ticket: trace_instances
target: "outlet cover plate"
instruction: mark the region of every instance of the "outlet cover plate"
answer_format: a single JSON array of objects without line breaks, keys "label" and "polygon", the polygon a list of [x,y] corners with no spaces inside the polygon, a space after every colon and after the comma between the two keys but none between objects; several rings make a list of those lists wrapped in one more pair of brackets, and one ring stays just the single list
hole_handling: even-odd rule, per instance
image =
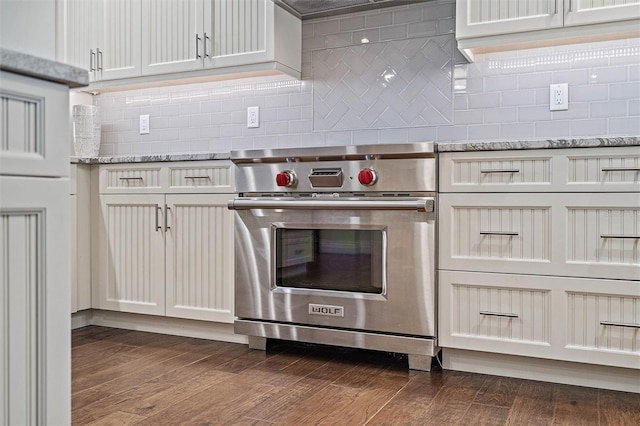
[{"label": "outlet cover plate", "polygon": [[253,107],[248,107],[247,110],[247,127],[250,128],[258,128],[259,126],[259,109],[258,105]]},{"label": "outlet cover plate", "polygon": [[568,83],[563,83],[561,84],[554,84],[550,85],[550,111],[555,111],[568,110]]},{"label": "outlet cover plate", "polygon": [[141,135],[148,134],[150,133],[149,116],[150,115],[140,115],[139,118],[139,132]]}]

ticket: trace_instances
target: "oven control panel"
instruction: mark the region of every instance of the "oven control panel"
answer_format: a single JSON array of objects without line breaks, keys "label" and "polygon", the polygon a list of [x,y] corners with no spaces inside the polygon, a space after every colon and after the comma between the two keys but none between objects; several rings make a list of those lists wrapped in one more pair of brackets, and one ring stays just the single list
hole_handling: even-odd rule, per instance
[{"label": "oven control panel", "polygon": [[343,172],[341,168],[314,168],[311,172],[308,177],[312,187],[315,188],[323,188],[327,187],[334,188],[338,188],[342,187],[343,181]]},{"label": "oven control panel", "polygon": [[279,187],[294,187],[297,183],[297,178],[295,173],[291,170],[285,170],[276,174],[276,185]]}]

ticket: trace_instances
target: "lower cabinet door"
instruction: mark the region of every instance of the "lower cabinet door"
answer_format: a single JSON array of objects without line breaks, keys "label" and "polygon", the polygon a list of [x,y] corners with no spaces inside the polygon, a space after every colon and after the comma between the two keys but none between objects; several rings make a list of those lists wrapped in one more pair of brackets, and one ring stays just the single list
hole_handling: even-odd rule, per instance
[{"label": "lower cabinet door", "polygon": [[94,273],[93,282],[98,284],[92,294],[92,304],[94,308],[144,314],[165,315],[165,223],[164,195],[138,194],[134,195],[100,195],[100,214],[98,218],[98,248],[94,247],[97,255],[94,259]]},{"label": "lower cabinet door", "polygon": [[71,377],[69,242],[69,183],[67,179],[0,177],[0,289],[0,384],[0,425],[42,424],[61,425],[71,424]]},{"label": "lower cabinet door", "polygon": [[234,276],[233,213],[227,209],[227,202],[234,196],[231,194],[190,194],[186,195],[166,195],[168,228],[166,234],[167,241],[166,250],[166,297],[166,316],[231,323],[234,319],[233,304]]},{"label": "lower cabinet door", "polygon": [[634,281],[466,272],[440,270],[439,275],[439,346],[446,347],[622,367],[640,369],[640,282]]}]

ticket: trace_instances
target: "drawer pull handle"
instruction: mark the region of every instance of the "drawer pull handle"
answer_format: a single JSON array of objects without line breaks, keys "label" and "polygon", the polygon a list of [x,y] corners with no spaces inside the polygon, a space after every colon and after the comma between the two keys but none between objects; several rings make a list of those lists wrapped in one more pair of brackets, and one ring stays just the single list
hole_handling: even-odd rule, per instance
[{"label": "drawer pull handle", "polygon": [[492,312],[488,311],[480,311],[480,315],[489,316],[502,317],[515,318],[519,318],[519,314],[509,313]]},{"label": "drawer pull handle", "polygon": [[622,167],[604,167],[601,169],[603,173],[604,172],[616,171],[620,171],[624,172],[625,171],[640,172],[640,167],[628,167],[630,168]]},{"label": "drawer pull handle", "polygon": [[614,322],[606,321],[602,321],[601,320],[600,325],[607,326],[613,326],[622,327],[635,328],[640,329],[640,324],[626,323]]},{"label": "drawer pull handle", "polygon": [[480,173],[486,174],[495,173],[518,173],[521,171],[518,169],[482,169],[481,168]]},{"label": "drawer pull handle", "polygon": [[133,180],[138,180],[142,181],[143,179],[144,178],[139,176],[137,177],[120,177],[119,179],[124,181]]},{"label": "drawer pull handle", "polygon": [[518,236],[519,234],[518,232],[508,231],[480,231],[480,235],[488,235],[507,236]]},{"label": "drawer pull handle", "polygon": [[605,239],[640,239],[640,235],[600,235],[600,238]]},{"label": "drawer pull handle", "polygon": [[183,178],[188,179],[205,179],[210,180],[210,177],[208,176],[186,176]]}]

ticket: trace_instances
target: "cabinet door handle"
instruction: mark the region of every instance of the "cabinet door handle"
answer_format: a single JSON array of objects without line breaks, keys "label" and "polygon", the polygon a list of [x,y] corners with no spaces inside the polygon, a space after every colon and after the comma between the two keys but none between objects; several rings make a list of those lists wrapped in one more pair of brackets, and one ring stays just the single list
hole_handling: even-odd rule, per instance
[{"label": "cabinet door handle", "polygon": [[195,45],[196,49],[196,59],[199,59],[203,57],[199,54],[199,43],[201,39],[197,33],[196,35],[196,41]]},{"label": "cabinet door handle", "polygon": [[640,235],[620,235],[608,234],[607,234],[600,235],[600,238],[605,239],[640,239]]},{"label": "cabinet door handle", "polygon": [[161,207],[157,204],[156,203],[155,214],[155,231],[162,230],[162,228],[159,224],[159,212],[161,209]]},{"label": "cabinet door handle", "polygon": [[558,0],[555,0],[554,9],[554,15],[558,13]]},{"label": "cabinet door handle", "polygon": [[518,173],[521,171],[518,169],[482,169],[481,168],[480,173],[484,174],[497,173]]},{"label": "cabinet door handle", "polygon": [[603,172],[619,171],[623,172],[628,171],[636,172],[640,172],[640,167],[632,167],[628,168],[622,167],[604,167],[600,169]]},{"label": "cabinet door handle", "polygon": [[168,223],[169,210],[170,212],[171,208],[167,205],[165,203],[165,216],[164,220],[165,224],[165,232],[167,232],[167,230],[171,229],[171,228]]},{"label": "cabinet door handle", "polygon": [[480,235],[488,235],[507,236],[518,236],[519,234],[518,232],[508,231],[480,231]]},{"label": "cabinet door handle", "polygon": [[635,328],[640,329],[640,324],[628,323],[616,322],[604,321],[600,321],[600,325],[607,326],[626,327],[631,328]]},{"label": "cabinet door handle", "polygon": [[102,56],[103,52],[99,49],[97,49],[97,69],[98,71],[102,71],[103,70],[102,63]]},{"label": "cabinet door handle", "polygon": [[203,36],[204,46],[204,56],[205,58],[211,56],[208,54],[207,47],[207,41],[209,38],[206,32],[204,32],[204,38]]},{"label": "cabinet door handle", "polygon": [[571,0],[569,0],[569,5],[568,9],[569,13],[573,12],[573,1]]},{"label": "cabinet door handle", "polygon": [[93,73],[96,69],[94,64],[95,62],[95,58],[96,54],[94,50],[92,49],[90,49],[90,67],[89,71]]},{"label": "cabinet door handle", "polygon": [[191,176],[185,176],[184,179],[205,179],[210,180],[210,177],[208,176],[200,176],[195,175]]},{"label": "cabinet door handle", "polygon": [[480,315],[489,316],[502,317],[515,318],[519,318],[519,314],[509,313],[492,312],[488,311],[480,311]]}]

